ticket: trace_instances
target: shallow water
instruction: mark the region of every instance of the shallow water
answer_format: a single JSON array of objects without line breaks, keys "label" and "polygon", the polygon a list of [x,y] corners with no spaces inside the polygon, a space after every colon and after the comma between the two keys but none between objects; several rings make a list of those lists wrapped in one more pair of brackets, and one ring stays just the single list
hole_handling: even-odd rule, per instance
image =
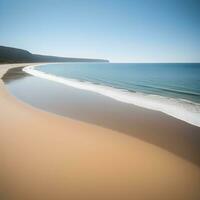
[{"label": "shallow water", "polygon": [[108,86],[120,89],[123,89],[134,92],[138,92],[182,99],[185,99],[196,102],[200,102],[200,64],[136,64],[128,63],[130,64],[102,63],[71,63],[69,64],[54,64],[42,65],[36,68],[43,72],[66,78],[75,79],[81,81],[87,81],[92,83],[97,84]]}]

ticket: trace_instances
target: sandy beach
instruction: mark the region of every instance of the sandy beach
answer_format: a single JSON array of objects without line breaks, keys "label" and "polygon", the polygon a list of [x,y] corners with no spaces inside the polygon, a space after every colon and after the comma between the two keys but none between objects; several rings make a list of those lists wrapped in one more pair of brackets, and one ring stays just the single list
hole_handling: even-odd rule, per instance
[{"label": "sandy beach", "polygon": [[[0,177],[1,199],[12,200],[39,200],[50,199],[54,200],[67,199],[104,199],[121,199],[154,200],[158,199],[167,200],[196,200],[200,199],[200,168],[195,164],[159,147],[141,139],[127,135],[122,132],[112,130],[88,123],[83,122],[43,111],[21,102],[9,93],[1,79],[0,82],[0,156],[1,160],[0,171]],[[0,78],[5,74],[7,70],[14,67],[26,66],[30,64],[10,64],[6,65],[0,65]]]}]

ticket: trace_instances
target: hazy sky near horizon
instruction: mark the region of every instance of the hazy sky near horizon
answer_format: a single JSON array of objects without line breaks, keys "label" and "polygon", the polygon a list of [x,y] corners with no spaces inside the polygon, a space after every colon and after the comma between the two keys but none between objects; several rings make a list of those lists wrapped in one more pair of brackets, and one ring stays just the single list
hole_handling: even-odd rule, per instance
[{"label": "hazy sky near horizon", "polygon": [[74,57],[106,58],[113,62],[200,62],[200,0],[0,0],[0,45],[10,46],[25,49],[35,53],[63,56]]}]

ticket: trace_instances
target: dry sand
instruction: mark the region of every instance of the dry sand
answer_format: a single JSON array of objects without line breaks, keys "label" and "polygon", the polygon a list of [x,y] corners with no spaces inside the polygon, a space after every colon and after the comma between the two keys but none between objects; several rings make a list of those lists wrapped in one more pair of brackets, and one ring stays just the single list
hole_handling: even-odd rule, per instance
[{"label": "dry sand", "polygon": [[[42,200],[79,199],[108,200],[117,199],[124,200],[128,199],[145,200],[155,200],[160,199],[165,200],[200,200],[200,168],[193,164],[177,156],[158,147],[133,137],[130,137],[122,133],[52,114],[39,110],[21,102],[12,96],[7,92],[1,79],[0,81],[0,183],[1,195],[0,199],[4,200]],[[0,65],[0,77],[11,67],[16,67],[20,65]]]}]

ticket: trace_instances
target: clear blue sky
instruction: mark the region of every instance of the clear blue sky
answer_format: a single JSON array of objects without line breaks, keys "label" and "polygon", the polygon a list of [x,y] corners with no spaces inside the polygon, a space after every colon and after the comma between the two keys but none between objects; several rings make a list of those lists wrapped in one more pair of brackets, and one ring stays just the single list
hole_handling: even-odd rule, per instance
[{"label": "clear blue sky", "polygon": [[114,62],[200,62],[200,0],[0,0],[0,45],[16,47],[26,49],[34,53],[74,57],[106,58]]}]

